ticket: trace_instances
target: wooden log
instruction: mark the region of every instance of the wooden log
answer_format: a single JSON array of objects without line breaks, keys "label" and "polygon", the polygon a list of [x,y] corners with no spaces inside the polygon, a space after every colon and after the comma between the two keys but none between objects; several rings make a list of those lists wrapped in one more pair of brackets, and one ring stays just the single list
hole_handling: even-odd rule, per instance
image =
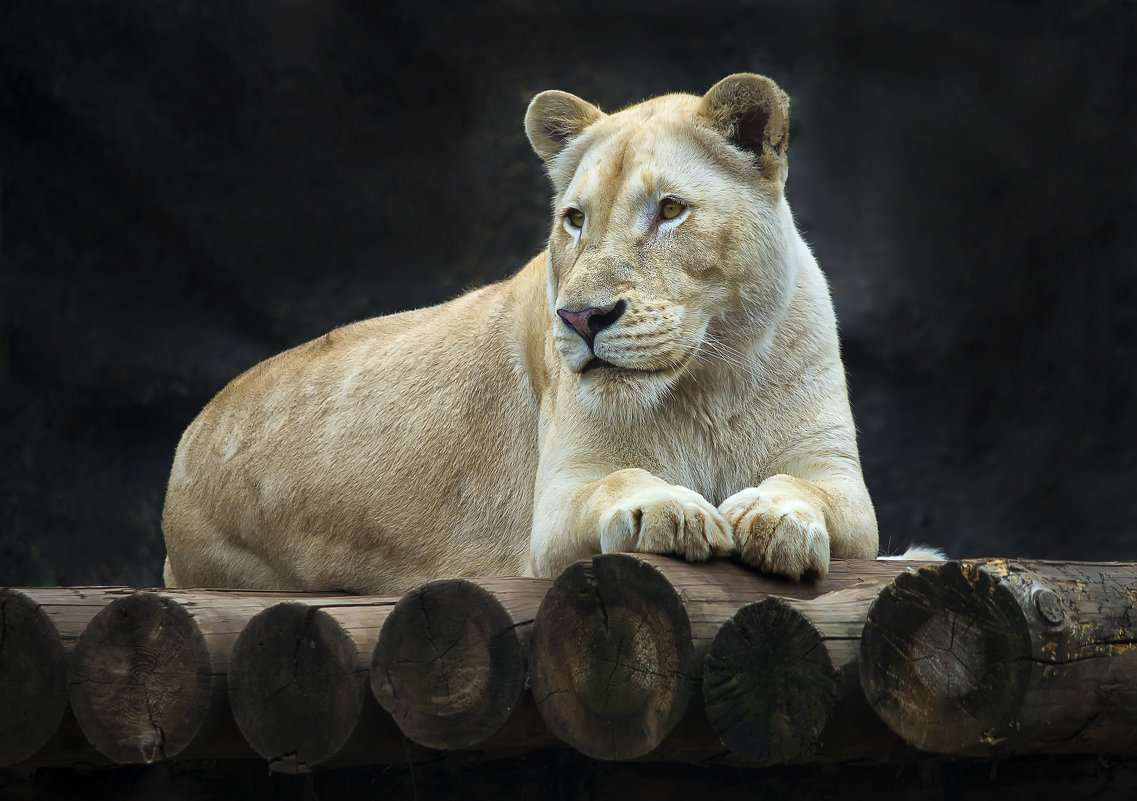
[{"label": "wooden log", "polygon": [[228,693],[235,720],[248,743],[269,762],[269,770],[301,774],[318,767],[387,762],[405,762],[424,753],[411,745],[371,695],[367,672],[379,632],[397,599],[373,596],[327,600],[292,600],[279,602],[255,615],[237,638],[230,660]]},{"label": "wooden log", "polygon": [[758,764],[778,764],[797,761],[870,761],[895,762],[913,759],[917,754],[876,717],[863,699],[858,668],[859,641],[869,607],[884,585],[882,581],[866,581],[863,586],[846,588],[810,599],[771,597],[743,606],[722,626],[711,645],[705,663],[702,686],[708,720],[722,742],[736,755]]},{"label": "wooden log", "polygon": [[[692,759],[711,758],[726,751],[707,723],[700,696],[704,659],[720,627],[744,605],[773,595],[810,599],[824,593],[890,579],[912,563],[892,561],[835,561],[825,580],[800,582],[760,574],[727,560],[694,565],[666,557],[642,554],[607,554],[571,566],[553,583],[534,621],[530,647],[531,689],[547,726],[558,737],[589,756],[605,759],[628,759],[642,757]],[[684,718],[688,721],[665,748],[662,743]]]},{"label": "wooden log", "polygon": [[542,726],[526,695],[527,647],[532,620],[551,582],[543,579],[514,577],[435,580],[412,591],[400,600],[382,628],[371,665],[371,687],[376,698],[410,740],[427,747],[450,750],[480,749],[495,752],[546,747],[557,743]]},{"label": "wooden log", "polygon": [[0,588],[0,707],[3,723],[0,727],[0,767],[32,760],[41,765],[62,762],[98,761],[98,755],[77,732],[68,702],[69,661],[76,641],[90,620],[112,600],[130,591],[112,587],[76,587],[72,588]]},{"label": "wooden log", "polygon": [[297,595],[276,592],[171,589],[137,592],[111,602],[91,620],[73,650],[69,691],[72,708],[83,732],[100,753],[117,763],[149,763],[165,759],[252,757],[254,753],[241,737],[232,719],[225,686],[230,652],[239,632],[253,615],[281,599]]},{"label": "wooden log", "polygon": [[986,756],[1031,752],[1137,753],[1137,564],[982,560],[943,564],[901,576],[881,593],[869,612],[861,644],[862,681],[868,701],[888,725],[917,748],[941,753]]}]

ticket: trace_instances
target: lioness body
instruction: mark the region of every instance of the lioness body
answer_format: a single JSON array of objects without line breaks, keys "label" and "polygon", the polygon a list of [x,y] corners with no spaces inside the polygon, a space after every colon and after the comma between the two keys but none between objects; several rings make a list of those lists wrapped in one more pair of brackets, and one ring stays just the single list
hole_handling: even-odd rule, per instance
[{"label": "lioness body", "polygon": [[868,557],[876,552],[876,523],[861,475],[831,303],[825,281],[795,228],[785,198],[785,99],[772,83],[757,76],[731,76],[702,97],[667,95],[608,117],[572,95],[545,92],[531,105],[526,127],[557,188],[550,247],[511,278],[439,306],[352,324],[264,362],[229,384],[188,428],[175,456],[164,517],[168,584],[399,593],[435,576],[556,573],[573,561],[604,550],[675,551],[695,560],[736,550],[758,568],[795,576],[826,571],[830,556]]}]

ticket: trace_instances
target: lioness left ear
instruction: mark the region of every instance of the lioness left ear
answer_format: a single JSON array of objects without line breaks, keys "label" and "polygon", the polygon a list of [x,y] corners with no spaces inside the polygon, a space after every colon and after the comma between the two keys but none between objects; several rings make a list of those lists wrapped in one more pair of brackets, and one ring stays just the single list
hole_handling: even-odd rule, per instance
[{"label": "lioness left ear", "polygon": [[605,116],[597,107],[574,95],[562,91],[550,90],[536,95],[528,107],[525,119],[525,129],[533,150],[547,163],[562,150],[569,140],[577,135],[594,122]]},{"label": "lioness left ear", "polygon": [[707,120],[734,145],[755,154],[764,173],[770,178],[785,180],[788,142],[789,98],[770,78],[751,73],[742,73],[729,76],[718,82],[704,95],[700,113]]}]

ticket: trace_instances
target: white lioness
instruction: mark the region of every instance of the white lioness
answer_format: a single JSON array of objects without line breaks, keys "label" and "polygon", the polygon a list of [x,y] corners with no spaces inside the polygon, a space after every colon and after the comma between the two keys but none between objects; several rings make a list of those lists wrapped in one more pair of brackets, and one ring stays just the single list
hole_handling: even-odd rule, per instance
[{"label": "white lioness", "polygon": [[831,303],[825,280],[795,227],[783,191],[787,173],[788,99],[772,80],[743,73],[725,78],[704,96],[662,96],[609,116],[576,96],[550,90],[532,100],[524,124],[556,187],[549,247],[511,278],[437,306],[351,324],[254,366],[221,391],[184,433],[174,460],[164,512],[167,585],[295,589],[338,588],[364,593],[399,593],[436,577],[501,574],[553,576],[574,561],[603,551],[673,552],[697,561],[734,552],[760,570],[796,577],[826,573],[831,557],[872,557],[877,551],[877,524],[861,471]]}]

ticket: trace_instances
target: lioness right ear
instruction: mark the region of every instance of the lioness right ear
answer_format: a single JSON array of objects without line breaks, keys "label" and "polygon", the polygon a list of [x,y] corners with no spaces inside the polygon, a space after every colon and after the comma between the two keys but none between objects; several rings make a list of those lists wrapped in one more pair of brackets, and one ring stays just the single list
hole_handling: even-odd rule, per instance
[{"label": "lioness right ear", "polygon": [[755,154],[764,173],[771,178],[785,179],[788,142],[789,98],[770,78],[752,73],[742,73],[729,76],[715,84],[704,96],[699,113],[734,145]]},{"label": "lioness right ear", "polygon": [[532,148],[547,163],[562,150],[569,140],[577,135],[591,124],[605,116],[597,107],[574,95],[562,91],[550,90],[536,95],[528,107],[525,119],[525,128]]}]

